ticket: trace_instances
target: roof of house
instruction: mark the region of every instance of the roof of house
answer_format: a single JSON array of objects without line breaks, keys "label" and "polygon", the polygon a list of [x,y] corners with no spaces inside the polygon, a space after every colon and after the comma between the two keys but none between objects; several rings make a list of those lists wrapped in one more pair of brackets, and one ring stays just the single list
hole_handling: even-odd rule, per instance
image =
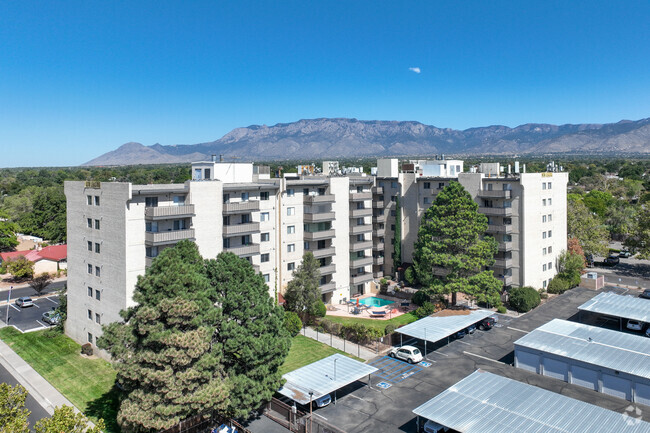
[{"label": "roof of house", "polygon": [[21,256],[23,256],[30,261],[35,262],[42,260],[60,261],[67,258],[67,245],[58,245],[45,247],[40,250],[19,251],[0,253],[0,259],[3,261]]}]

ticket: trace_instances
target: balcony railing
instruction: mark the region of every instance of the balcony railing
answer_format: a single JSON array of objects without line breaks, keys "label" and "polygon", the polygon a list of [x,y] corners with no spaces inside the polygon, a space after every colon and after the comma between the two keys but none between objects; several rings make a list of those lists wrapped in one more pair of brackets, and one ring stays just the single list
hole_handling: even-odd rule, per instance
[{"label": "balcony railing", "polygon": [[377,240],[373,240],[373,247],[372,245],[373,250],[379,251],[384,250],[386,246],[385,242],[380,242]]},{"label": "balcony railing", "polygon": [[367,266],[373,264],[373,258],[371,257],[363,257],[361,258],[351,259],[350,263],[350,267],[353,268],[357,268]]},{"label": "balcony railing", "polygon": [[372,206],[374,208],[385,208],[386,205],[385,205],[383,201],[373,201]]},{"label": "balcony railing", "polygon": [[512,259],[510,258],[506,259],[496,259],[495,262],[494,267],[504,268],[508,268],[512,267]]},{"label": "balcony railing", "polygon": [[500,242],[498,246],[498,250],[501,251],[511,251],[513,246],[512,242]]},{"label": "balcony railing", "polygon": [[486,215],[503,216],[511,216],[512,214],[512,208],[488,207],[479,207],[479,211],[484,214]]},{"label": "balcony railing", "polygon": [[499,198],[510,199],[511,197],[511,190],[481,190],[477,193],[479,197],[494,198]]},{"label": "balcony railing", "polygon": [[372,192],[375,194],[383,194],[384,192],[384,188],[381,186],[374,186],[376,187],[372,187]]},{"label": "balcony railing", "polygon": [[331,203],[335,202],[335,196],[331,194],[325,194],[321,195],[308,195],[304,196],[303,203],[307,205],[323,203]]},{"label": "balcony railing", "polygon": [[375,230],[374,235],[374,236],[383,237],[385,234],[385,228],[383,228]]},{"label": "balcony railing", "polygon": [[364,201],[371,200],[372,198],[372,193],[370,192],[357,192],[353,193],[350,193],[350,201],[356,202],[359,201]]},{"label": "balcony railing", "polygon": [[383,215],[373,215],[373,222],[376,223],[383,223],[386,221],[386,217],[385,214],[381,214]]},{"label": "balcony railing", "polygon": [[336,266],[333,264],[328,264],[330,265],[320,266],[322,267],[319,268],[320,276],[333,274],[336,270]]},{"label": "balcony railing", "polygon": [[304,222],[307,223],[334,221],[335,219],[335,212],[324,212],[322,213],[304,213]]},{"label": "balcony railing", "polygon": [[315,258],[322,258],[331,256],[335,255],[335,247],[328,247],[326,248],[319,249],[313,250],[305,250],[305,252],[312,252]]},{"label": "balcony railing", "polygon": [[358,241],[354,240],[356,241],[351,241],[350,246],[350,250],[351,252],[355,252],[369,249],[373,248],[373,244],[371,240],[363,241]]},{"label": "balcony railing", "polygon": [[375,279],[379,279],[384,277],[384,272],[379,270],[375,271],[373,271],[373,276]]},{"label": "balcony railing", "polygon": [[249,234],[259,232],[260,228],[260,222],[251,222],[249,223],[238,224],[232,225],[227,225],[223,226],[223,235],[227,237],[231,236]]},{"label": "balcony railing", "polygon": [[367,273],[352,275],[350,277],[350,283],[353,284],[360,284],[371,281],[373,280],[373,276],[371,272],[367,272]]},{"label": "balcony railing", "polygon": [[335,281],[331,281],[329,282],[318,286],[322,294],[323,293],[328,293],[333,291],[336,289],[336,285]]},{"label": "balcony railing", "polygon": [[350,217],[363,217],[372,216],[373,211],[372,208],[366,208],[362,209],[354,209],[350,210]]},{"label": "balcony railing", "polygon": [[490,224],[492,225],[488,225],[488,230],[486,230],[490,233],[503,233],[507,234],[512,233],[512,226],[511,224],[505,225],[507,224]]},{"label": "balcony railing", "polygon": [[249,200],[249,201],[226,203],[223,206],[223,214],[230,214],[245,213],[253,211],[260,211],[260,202],[257,200]]},{"label": "balcony railing", "polygon": [[225,251],[231,252],[240,257],[248,256],[252,255],[259,254],[260,250],[260,245],[258,244],[250,243],[250,244],[224,248]]},{"label": "balcony railing", "polygon": [[362,225],[358,225],[350,226],[350,234],[357,234],[368,233],[372,232],[372,225],[370,224],[364,224]]},{"label": "balcony railing", "polygon": [[325,239],[333,238],[335,235],[335,230],[333,229],[328,229],[330,230],[326,230],[315,232],[311,232],[305,231],[303,234],[304,239],[308,241],[322,240]]},{"label": "balcony railing", "polygon": [[184,239],[194,240],[195,233],[194,229],[186,229],[182,230],[176,230],[160,232],[145,232],[145,243],[149,245],[155,245],[172,244]]},{"label": "balcony railing", "polygon": [[376,265],[380,265],[384,264],[384,259],[386,258],[382,256],[380,257],[373,257],[373,264]]},{"label": "balcony railing", "polygon": [[506,276],[499,276],[498,279],[499,279],[504,282],[502,283],[507,286],[512,284],[512,276],[508,276],[510,275]]},{"label": "balcony railing", "polygon": [[186,217],[190,217],[195,216],[194,205],[183,205],[181,206],[172,206],[150,207],[145,207],[145,218],[152,219],[156,220],[160,219]]}]

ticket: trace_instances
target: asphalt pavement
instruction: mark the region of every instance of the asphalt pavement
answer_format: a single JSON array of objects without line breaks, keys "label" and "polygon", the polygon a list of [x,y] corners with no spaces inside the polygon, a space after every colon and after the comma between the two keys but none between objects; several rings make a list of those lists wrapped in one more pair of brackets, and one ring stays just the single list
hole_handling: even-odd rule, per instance
[{"label": "asphalt pavement", "polygon": [[[49,417],[50,415],[35,399],[30,393],[28,395],[25,402],[25,406],[30,412],[29,419],[28,417],[30,427],[34,427],[35,423],[40,419]],[[14,386],[20,382],[0,363],[0,383],[6,383],[12,386]]]},{"label": "asphalt pavement", "polygon": [[[35,290],[27,284],[22,284],[14,286],[11,292],[11,301],[19,297],[28,296],[35,296],[36,294]],[[67,280],[62,280],[51,283],[41,294],[49,294],[57,292],[67,285]],[[6,302],[10,291],[9,287],[2,287],[0,290],[0,302]]]},{"label": "asphalt pavement", "polygon": [[14,326],[22,332],[48,328],[50,326],[42,321],[42,315],[44,312],[51,311],[59,306],[57,294],[48,296],[37,299],[34,299],[34,306],[23,308],[17,306],[13,301],[9,304],[0,305],[0,323],[7,325]]}]

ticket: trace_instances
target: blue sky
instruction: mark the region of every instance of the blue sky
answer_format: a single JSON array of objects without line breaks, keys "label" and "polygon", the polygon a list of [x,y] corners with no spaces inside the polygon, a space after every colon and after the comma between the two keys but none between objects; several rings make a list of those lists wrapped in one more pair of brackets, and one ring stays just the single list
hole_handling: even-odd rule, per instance
[{"label": "blue sky", "polygon": [[650,1],[632,1],[408,1],[134,1],[5,1],[0,1],[0,167],[78,165],[131,140],[148,144],[189,144],[216,140],[235,127],[293,121],[303,118],[330,117],[389,120],[415,120],[441,127],[464,128],[494,124],[513,126],[529,122],[552,123],[602,123],[650,116]]}]

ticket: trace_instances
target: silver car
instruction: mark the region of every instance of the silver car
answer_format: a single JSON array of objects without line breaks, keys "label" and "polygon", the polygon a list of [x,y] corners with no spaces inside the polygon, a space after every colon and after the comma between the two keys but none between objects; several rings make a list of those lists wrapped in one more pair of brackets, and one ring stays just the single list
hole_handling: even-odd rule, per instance
[{"label": "silver car", "polygon": [[32,299],[29,297],[21,297],[16,299],[15,304],[20,307],[23,308],[30,307],[34,305]]},{"label": "silver car", "polygon": [[58,312],[52,311],[48,312],[46,312],[42,314],[42,320],[43,322],[51,325],[55,325],[59,324],[61,320],[61,317]]}]

